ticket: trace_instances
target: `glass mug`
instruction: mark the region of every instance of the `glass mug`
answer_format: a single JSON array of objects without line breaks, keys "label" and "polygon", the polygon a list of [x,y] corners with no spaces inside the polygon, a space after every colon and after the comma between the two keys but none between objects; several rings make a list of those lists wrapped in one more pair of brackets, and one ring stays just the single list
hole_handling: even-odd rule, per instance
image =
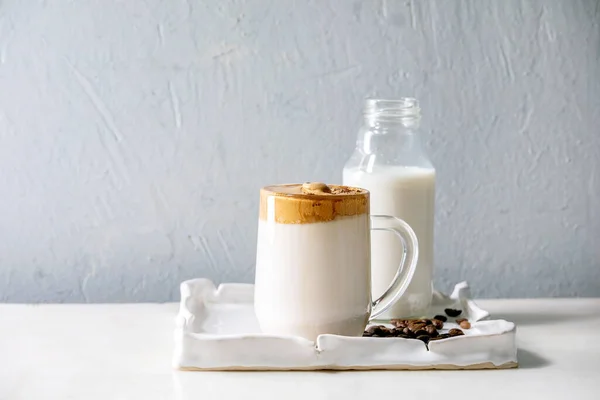
[{"label": "glass mug", "polygon": [[[418,257],[417,239],[412,229],[403,221],[392,216],[369,216],[369,192],[364,189],[319,183],[306,183],[268,186],[261,189],[257,249],[255,289],[255,312],[262,332],[266,334],[300,336],[314,341],[320,334],[334,334],[348,336],[361,336],[368,322],[387,310],[406,290],[414,273]],[[370,242],[371,230],[384,230],[394,232],[404,248],[404,255],[391,284],[381,297],[373,301],[371,294]]]}]

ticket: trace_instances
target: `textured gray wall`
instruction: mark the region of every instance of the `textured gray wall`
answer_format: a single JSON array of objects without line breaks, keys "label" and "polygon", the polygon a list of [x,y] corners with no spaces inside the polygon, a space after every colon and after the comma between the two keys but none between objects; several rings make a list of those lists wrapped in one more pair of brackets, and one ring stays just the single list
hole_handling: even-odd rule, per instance
[{"label": "textured gray wall", "polygon": [[178,282],[201,275],[218,281],[253,281],[258,191],[263,184],[312,180],[340,182],[342,166],[351,152],[359,125],[362,99],[367,96],[414,96],[422,100],[424,141],[438,172],[436,239],[436,284],[443,289],[466,278],[480,297],[600,296],[600,14],[598,1],[342,1],[217,1],[36,1],[0,0],[0,300],[26,302],[49,301],[161,301],[178,299]]}]

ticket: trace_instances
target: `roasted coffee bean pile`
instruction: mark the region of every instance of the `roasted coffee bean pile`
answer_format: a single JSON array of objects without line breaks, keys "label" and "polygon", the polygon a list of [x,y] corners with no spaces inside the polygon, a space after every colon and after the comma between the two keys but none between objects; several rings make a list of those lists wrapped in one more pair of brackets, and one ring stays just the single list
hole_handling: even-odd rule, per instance
[{"label": "roasted coffee bean pile", "polygon": [[[389,328],[383,325],[373,325],[363,332],[363,337],[395,337],[420,340],[427,344],[431,341],[464,335],[464,332],[460,329],[454,328],[449,330],[448,333],[439,333],[448,317],[441,315],[437,315],[432,319],[423,318],[421,319],[394,319],[390,321],[394,327]],[[466,318],[456,319],[456,323],[463,329],[470,329],[470,323]],[[448,316],[454,317],[461,314],[463,310],[446,309],[445,312]]]}]

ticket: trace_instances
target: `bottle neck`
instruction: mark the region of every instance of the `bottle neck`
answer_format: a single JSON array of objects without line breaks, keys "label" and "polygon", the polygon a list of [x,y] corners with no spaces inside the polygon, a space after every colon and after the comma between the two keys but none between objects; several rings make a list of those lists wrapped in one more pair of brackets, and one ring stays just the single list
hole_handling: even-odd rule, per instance
[{"label": "bottle neck", "polygon": [[366,121],[365,127],[361,131],[358,136],[356,146],[365,154],[376,154],[387,158],[407,152],[421,152],[421,140],[418,134],[417,125],[409,126],[403,123],[381,122]]},{"label": "bottle neck", "polygon": [[420,110],[417,99],[412,98],[401,98],[397,100],[367,99],[363,112],[366,127],[375,131],[404,133],[409,134],[418,129],[420,120]]},{"label": "bottle neck", "polygon": [[364,124],[357,139],[357,149],[355,161],[362,168],[368,165],[371,169],[375,165],[431,166],[422,148],[420,136],[418,132],[420,117],[420,109],[416,100],[411,98],[404,98],[397,100],[366,100],[363,114],[364,118]]},{"label": "bottle neck", "polygon": [[383,119],[371,116],[365,116],[364,121],[364,125],[373,132],[388,133],[393,133],[401,135],[404,134],[408,135],[415,134],[419,127],[419,118],[407,118],[409,117],[394,119]]}]

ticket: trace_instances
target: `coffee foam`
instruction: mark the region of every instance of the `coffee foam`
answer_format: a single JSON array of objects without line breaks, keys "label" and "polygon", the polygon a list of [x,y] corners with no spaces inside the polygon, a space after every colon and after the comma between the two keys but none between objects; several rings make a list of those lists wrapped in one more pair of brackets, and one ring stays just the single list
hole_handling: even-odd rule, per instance
[{"label": "coffee foam", "polygon": [[273,185],[262,188],[260,194],[260,219],[285,224],[302,224],[333,221],[337,218],[359,215],[368,213],[369,207],[369,192],[364,189],[339,185],[327,185],[320,183],[306,183],[302,184],[289,184]]}]

